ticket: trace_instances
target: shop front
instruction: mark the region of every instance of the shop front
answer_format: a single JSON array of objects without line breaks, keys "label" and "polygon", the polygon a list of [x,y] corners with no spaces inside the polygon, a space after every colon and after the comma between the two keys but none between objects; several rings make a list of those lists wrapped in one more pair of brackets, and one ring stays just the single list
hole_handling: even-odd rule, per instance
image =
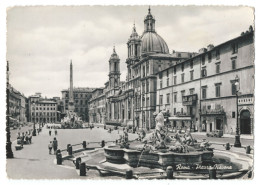
[{"label": "shop front", "polygon": [[194,131],[195,126],[194,123],[194,122],[190,116],[184,116],[186,115],[181,116],[179,115],[175,115],[177,116],[170,117],[168,118],[169,122],[170,120],[171,126],[175,131],[180,130],[181,132],[185,132],[187,130]]},{"label": "shop front", "polygon": [[226,115],[223,109],[217,109],[219,110],[213,109],[215,110],[210,109],[212,110],[202,111],[201,116],[201,131],[204,132],[212,132],[217,130],[221,130],[225,132],[224,129],[225,128],[224,125],[226,122]]}]

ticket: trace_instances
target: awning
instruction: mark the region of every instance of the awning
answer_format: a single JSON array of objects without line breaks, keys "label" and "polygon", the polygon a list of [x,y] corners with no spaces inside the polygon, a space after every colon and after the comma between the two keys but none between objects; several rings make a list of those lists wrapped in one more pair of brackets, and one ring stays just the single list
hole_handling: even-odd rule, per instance
[{"label": "awning", "polygon": [[18,120],[11,117],[9,117],[10,121],[18,122]]},{"label": "awning", "polygon": [[179,117],[173,116],[175,117],[170,117],[167,119],[172,120],[188,121],[192,121],[191,117],[186,116],[188,117]]}]

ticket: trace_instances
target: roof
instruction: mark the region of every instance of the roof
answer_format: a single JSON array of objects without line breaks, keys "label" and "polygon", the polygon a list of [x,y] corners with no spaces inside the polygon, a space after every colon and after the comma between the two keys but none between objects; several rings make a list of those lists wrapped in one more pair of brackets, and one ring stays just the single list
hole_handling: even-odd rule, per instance
[{"label": "roof", "polygon": [[[82,87],[74,87],[73,90],[73,92],[91,92],[97,88]],[[68,89],[65,89],[60,92],[65,92],[69,91],[69,87]]]},{"label": "roof", "polygon": [[56,102],[55,101],[47,100],[39,100],[38,103],[44,103],[48,104],[46,103],[51,104],[56,104]]},{"label": "roof", "polygon": [[226,44],[241,38],[249,35],[254,33],[254,31],[250,32],[247,32],[242,35],[239,36],[229,40],[218,45],[214,47],[210,50],[207,51],[203,53],[199,53],[196,55],[192,57],[187,59],[180,62],[177,62],[176,65],[173,65],[165,69],[158,72],[159,73],[167,70],[174,67],[175,66],[179,64],[183,63],[187,61],[189,61],[201,56],[206,54],[217,48],[218,48]]}]

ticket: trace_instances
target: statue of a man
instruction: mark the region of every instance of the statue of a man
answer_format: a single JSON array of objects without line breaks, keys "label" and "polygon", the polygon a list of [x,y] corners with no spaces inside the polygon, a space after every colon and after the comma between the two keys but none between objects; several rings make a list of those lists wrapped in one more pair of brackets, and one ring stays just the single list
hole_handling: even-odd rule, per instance
[{"label": "statue of a man", "polygon": [[155,119],[156,123],[156,125],[155,134],[157,138],[160,142],[164,141],[164,140],[166,137],[167,132],[165,128],[164,121],[164,117],[162,112],[160,112],[156,117]]}]

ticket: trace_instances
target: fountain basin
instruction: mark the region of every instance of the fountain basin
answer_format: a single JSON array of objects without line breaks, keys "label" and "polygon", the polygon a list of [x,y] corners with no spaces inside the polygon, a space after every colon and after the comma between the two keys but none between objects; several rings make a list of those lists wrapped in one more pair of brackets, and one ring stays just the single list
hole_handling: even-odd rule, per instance
[{"label": "fountain basin", "polygon": [[138,167],[140,166],[152,168],[157,168],[166,169],[168,165],[169,166],[173,166],[175,169],[176,165],[180,164],[188,166],[196,165],[200,164],[211,163],[212,161],[213,155],[213,151],[203,151],[195,150],[191,152],[185,153],[177,153],[169,151],[159,152],[161,151],[155,151],[149,152],[144,151],[142,154],[142,151],[134,149],[130,149],[120,148],[117,146],[108,146],[104,148],[105,152],[105,156],[107,161],[112,163],[119,164],[127,164],[132,167]]}]

